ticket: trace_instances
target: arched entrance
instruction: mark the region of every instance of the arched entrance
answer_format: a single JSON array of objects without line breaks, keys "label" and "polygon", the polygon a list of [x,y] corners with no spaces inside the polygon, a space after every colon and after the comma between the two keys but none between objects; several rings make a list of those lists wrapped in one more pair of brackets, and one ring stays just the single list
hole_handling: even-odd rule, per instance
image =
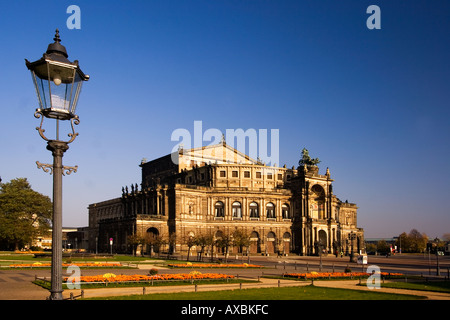
[{"label": "arched entrance", "polygon": [[322,230],[319,230],[318,235],[318,253],[322,252],[322,254],[326,253],[327,251],[327,235],[326,231]]},{"label": "arched entrance", "polygon": [[270,231],[267,235],[266,244],[266,253],[269,254],[276,253],[276,236],[274,232]]},{"label": "arched entrance", "polygon": [[283,235],[283,254],[288,254],[290,253],[290,249],[291,235],[289,232],[285,232]]},{"label": "arched entrance", "polygon": [[148,231],[146,231],[149,236],[155,237],[159,236],[159,230],[157,228],[153,227],[150,228],[146,230]]},{"label": "arched entrance", "polygon": [[145,243],[147,246],[145,251],[149,252],[151,256],[155,252],[159,253],[160,251],[159,231],[156,227],[152,227],[148,229],[147,229],[145,237]]},{"label": "arched entrance", "polygon": [[253,231],[250,236],[250,253],[259,253],[261,252],[260,243],[260,238],[258,232],[254,231]]}]

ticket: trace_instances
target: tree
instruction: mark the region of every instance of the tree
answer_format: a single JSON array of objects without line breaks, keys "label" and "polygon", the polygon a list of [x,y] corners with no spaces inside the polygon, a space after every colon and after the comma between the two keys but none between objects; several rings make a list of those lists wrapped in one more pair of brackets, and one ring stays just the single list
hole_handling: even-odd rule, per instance
[{"label": "tree", "polygon": [[220,238],[216,240],[216,244],[218,248],[222,249],[223,253],[224,251],[225,258],[225,262],[227,262],[228,257],[229,247],[232,246],[233,242],[233,238],[232,235],[228,234],[223,234]]},{"label": "tree", "polygon": [[188,234],[184,237],[184,241],[188,248],[187,259],[188,262],[190,258],[190,252],[192,248],[192,247],[196,245],[196,240],[194,236]]},{"label": "tree", "polygon": [[446,242],[441,239],[437,238],[435,238],[431,243],[431,250],[434,254],[435,253],[438,251],[444,251],[445,249]]},{"label": "tree", "polygon": [[390,247],[385,240],[381,240],[377,242],[377,251],[382,254],[386,254],[389,253],[390,249]]},{"label": "tree", "polygon": [[377,250],[377,245],[373,243],[366,243],[366,250],[368,253],[371,252],[376,252]]},{"label": "tree", "polygon": [[411,246],[411,242],[406,232],[403,232],[398,238],[396,242],[396,244],[397,248],[401,249],[402,252],[409,252]]},{"label": "tree", "polygon": [[18,178],[0,185],[0,242],[5,249],[9,249],[13,248],[17,250],[31,244],[32,240],[39,235],[46,235],[49,231],[52,214],[52,203],[49,197],[41,194],[33,190],[26,178]]},{"label": "tree", "polygon": [[233,245],[238,247],[240,252],[243,253],[243,247],[247,247],[247,255],[248,253],[251,242],[250,237],[250,235],[246,230],[236,229],[233,233]]},{"label": "tree", "polygon": [[138,246],[143,244],[145,239],[137,234],[132,234],[127,237],[128,242],[132,247],[134,257],[135,255],[136,257],[137,248]]},{"label": "tree", "polygon": [[418,230],[414,229],[412,229],[408,235],[411,241],[411,252],[422,252],[426,250],[426,246],[428,241],[428,237],[424,234],[421,234]]},{"label": "tree", "polygon": [[150,251],[150,255],[152,255],[153,251],[159,252],[158,253],[158,257],[159,257],[161,253],[161,249],[165,247],[169,242],[168,236],[151,233],[146,233],[144,237],[144,242],[147,246]]},{"label": "tree", "polygon": [[[214,242],[214,238],[212,234],[210,233],[204,234],[206,233],[200,233],[199,235],[194,238],[196,247],[197,246],[200,246],[201,248],[199,259],[201,261],[203,256],[205,247],[209,246],[209,245],[213,246]],[[211,254],[212,256],[212,251]]]},{"label": "tree", "polygon": [[396,242],[397,248],[401,248],[402,252],[411,253],[416,253],[425,251],[428,240],[428,238],[425,234],[421,234],[420,232],[413,228],[408,235],[404,232],[400,235]]}]

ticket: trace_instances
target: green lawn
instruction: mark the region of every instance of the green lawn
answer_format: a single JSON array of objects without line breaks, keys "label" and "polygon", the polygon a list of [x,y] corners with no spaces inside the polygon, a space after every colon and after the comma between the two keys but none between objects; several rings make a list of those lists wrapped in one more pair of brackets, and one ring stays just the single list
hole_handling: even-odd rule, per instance
[{"label": "green lawn", "polygon": [[[93,283],[80,283],[80,289],[110,288],[131,287],[144,287],[170,286],[174,286],[187,285],[191,286],[194,284],[202,285],[203,284],[224,284],[253,283],[258,282],[253,280],[233,279],[224,280],[222,279],[205,279],[201,280],[197,279],[193,283],[192,280],[172,280],[166,281],[160,280],[156,280],[152,283],[151,281],[127,282]],[[32,282],[33,283],[46,289],[50,290],[52,284],[48,281],[44,281],[39,279]],[[63,282],[63,290],[67,289],[67,284]]]},{"label": "green lawn", "polygon": [[402,289],[417,290],[426,291],[443,292],[450,293],[450,281],[436,281],[428,282],[422,281],[420,282],[387,282],[382,284],[381,286],[384,287]]},{"label": "green lawn", "polygon": [[325,288],[310,285],[302,287],[292,287],[270,288],[234,290],[206,292],[177,293],[138,295],[98,298],[98,300],[413,300],[424,299],[420,297],[409,295],[402,295],[363,291],[331,288]]},{"label": "green lawn", "polygon": [[[80,256],[71,256],[68,254],[64,253],[62,259],[63,263],[80,262],[117,262],[124,263],[157,265],[165,267],[168,267],[168,264],[186,263],[188,261],[182,260],[166,260],[167,255],[162,254],[159,258],[155,256],[153,257],[147,257],[128,255],[101,256],[101,254],[97,257],[88,256],[84,257]],[[34,254],[23,253],[19,253],[4,251],[0,251],[0,267],[7,267],[11,264],[32,263],[36,262],[47,263],[51,262],[51,253],[47,252],[43,255],[39,255],[36,258]],[[198,264],[208,264],[212,263],[208,260],[203,262],[191,261],[190,262]],[[183,269],[189,269],[188,267]]]},{"label": "green lawn", "polygon": [[[110,262],[133,263],[142,263],[149,260],[151,261],[146,263],[166,264],[170,262],[164,262],[164,259],[160,259],[145,257],[137,257],[130,255],[115,255],[111,257],[109,256],[102,257],[100,254],[97,258],[88,256],[84,257],[78,256],[71,256],[68,254],[64,254],[62,259],[64,263],[77,262]],[[41,256],[35,257],[35,254],[19,253],[3,251],[0,251],[0,267],[6,267],[11,264],[30,263],[38,262],[45,263],[49,263],[51,260],[51,253],[45,253],[45,256]]]}]

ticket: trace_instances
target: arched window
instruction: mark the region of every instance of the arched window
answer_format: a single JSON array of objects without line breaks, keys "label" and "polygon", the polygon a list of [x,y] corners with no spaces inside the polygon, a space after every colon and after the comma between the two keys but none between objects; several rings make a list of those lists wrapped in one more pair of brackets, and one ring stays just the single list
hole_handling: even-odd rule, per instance
[{"label": "arched window", "polygon": [[160,247],[161,245],[159,231],[158,229],[154,227],[150,227],[146,232],[145,239],[145,243],[148,245],[144,248],[143,249],[145,253],[145,251],[154,252],[160,252]]},{"label": "arched window", "polygon": [[258,232],[254,231],[253,230],[250,236],[250,241],[259,241],[259,236]]},{"label": "arched window", "polygon": [[217,201],[215,205],[215,217],[224,217],[224,206],[223,202],[219,201]]},{"label": "arched window", "polygon": [[276,240],[276,236],[274,232],[270,231],[267,235],[267,241],[274,241]]},{"label": "arched window", "polygon": [[283,204],[282,207],[282,218],[285,219],[289,219],[291,218],[290,214],[289,205],[287,204]]},{"label": "arched window", "polygon": [[266,214],[267,218],[275,218],[275,205],[273,203],[269,202],[266,206]]},{"label": "arched window", "polygon": [[153,227],[150,228],[146,230],[148,231],[146,231],[149,237],[153,238],[157,238],[159,235],[159,230],[157,228]]},{"label": "arched window", "polygon": [[242,216],[241,203],[236,201],[237,202],[233,202],[232,207],[232,213],[234,218],[242,218]]},{"label": "arched window", "polygon": [[252,204],[251,202],[249,206],[250,212],[250,217],[253,218],[259,218],[259,212],[258,208],[259,208],[258,204],[256,202],[252,202]]},{"label": "arched window", "polygon": [[215,234],[214,238],[217,240],[219,240],[223,238],[224,236],[222,231],[218,230]]},{"label": "arched window", "polygon": [[311,200],[312,207],[311,216],[313,218],[321,219],[325,219],[326,218],[325,209],[325,192],[323,187],[319,185],[315,184],[311,189],[312,193]]},{"label": "arched window", "polygon": [[318,235],[318,239],[319,239],[318,243],[322,250],[326,249],[327,247],[327,235],[326,231],[322,230],[319,230]]}]

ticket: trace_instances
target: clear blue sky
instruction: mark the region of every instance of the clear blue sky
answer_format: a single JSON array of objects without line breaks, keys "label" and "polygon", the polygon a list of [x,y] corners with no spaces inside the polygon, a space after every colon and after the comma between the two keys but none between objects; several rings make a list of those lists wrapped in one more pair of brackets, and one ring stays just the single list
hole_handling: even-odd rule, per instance
[{"label": "clear blue sky", "polygon": [[[177,142],[171,141],[171,133],[179,127],[192,131],[195,119],[203,122],[203,129],[280,129],[280,165],[297,166],[303,146],[308,148],[312,156],[321,158],[320,171],[330,168],[336,196],[359,205],[358,225],[365,229],[366,237],[391,237],[415,228],[431,237],[450,232],[449,192],[450,170],[449,158],[450,46],[450,2],[438,0],[419,1],[381,0],[325,1],[266,1],[262,0],[220,1],[163,0],[157,1],[29,1],[19,0],[2,3],[0,14],[2,76],[0,80],[0,103],[2,114],[0,121],[0,175],[5,182],[18,177],[28,178],[34,190],[52,196],[52,177],[36,167],[35,161],[52,163],[51,154],[35,129],[40,123],[33,116],[37,101],[30,75],[24,63],[25,58],[31,61],[40,58],[52,39],[57,28],[71,60],[78,59],[82,68],[92,79],[84,85],[77,111],[82,123],[76,128],[80,134],[63,158],[64,165],[78,165],[80,171],[64,178],[63,226],[88,226],[88,204],[120,196],[122,186],[140,182],[140,162],[142,158],[153,159],[169,153]],[[368,30],[366,8],[373,3],[381,8],[381,30]],[[81,8],[81,30],[68,30],[66,9],[73,3]],[[53,131],[53,124],[46,121],[47,132]]]}]

